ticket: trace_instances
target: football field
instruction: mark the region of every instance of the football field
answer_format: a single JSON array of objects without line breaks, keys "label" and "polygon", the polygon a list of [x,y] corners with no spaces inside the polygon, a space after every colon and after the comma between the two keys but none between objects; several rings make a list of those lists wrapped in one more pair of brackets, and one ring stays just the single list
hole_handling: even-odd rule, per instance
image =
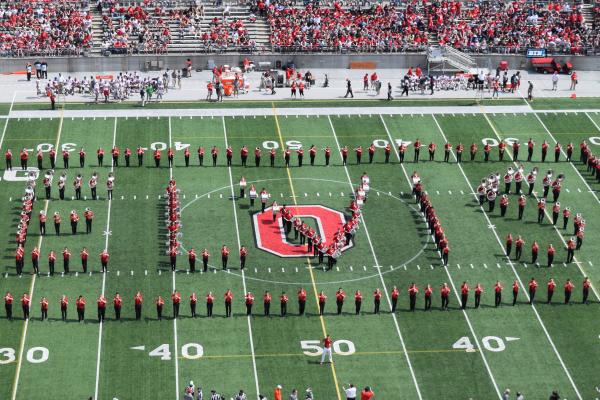
[{"label": "football field", "polygon": [[[13,150],[13,172],[4,170],[0,184],[0,224],[2,256],[0,291],[15,296],[13,321],[0,317],[0,399],[25,399],[43,396],[48,399],[180,399],[190,379],[207,394],[212,388],[229,398],[242,388],[252,400],[262,393],[270,399],[278,383],[286,393],[311,387],[316,399],[345,399],[342,385],[371,386],[377,399],[498,399],[506,388],[524,393],[527,399],[545,399],[554,389],[567,399],[592,399],[598,396],[600,361],[599,295],[600,277],[600,185],[579,160],[579,144],[585,139],[594,155],[600,153],[600,112],[560,111],[496,112],[493,106],[467,107],[469,112],[378,113],[378,108],[365,106],[361,114],[338,107],[329,116],[305,105],[294,113],[267,103],[269,113],[226,115],[207,108],[204,115],[190,116],[176,109],[171,116],[138,116],[134,107],[121,117],[52,115],[0,119],[0,151]],[[316,229],[327,234],[351,215],[348,207],[364,172],[370,177],[370,190],[354,241],[329,272],[291,236],[283,237],[278,223],[261,216],[259,200],[252,208],[248,197],[239,197],[239,178],[269,192],[271,201],[290,207]],[[41,170],[25,252],[25,274],[18,276],[14,267],[15,237],[26,182],[18,164],[19,149],[30,148],[29,167],[35,167],[38,148],[44,152],[43,169],[50,168],[47,152],[51,146],[70,152],[70,168],[65,171],[59,151],[55,176],[67,172],[66,199],[60,200],[55,182],[50,200],[45,200]],[[482,179],[522,164],[526,173],[536,167],[541,171],[521,221],[517,217],[517,197],[512,187],[506,217],[479,205],[475,191]],[[418,173],[442,222],[452,250],[445,268],[417,204],[411,193],[413,171]],[[551,222],[552,194],[543,222],[538,224],[536,199],[541,195],[541,179],[548,169],[565,176],[559,202],[573,211],[567,229]],[[181,207],[181,254],[172,273],[166,253],[165,189],[170,179],[176,179]],[[573,263],[566,264],[566,242],[573,234],[573,218],[577,212],[586,220],[585,240]],[[98,199],[93,201],[86,183],[82,200],[75,200],[72,182],[78,173],[87,181],[95,170],[99,174]],[[474,309],[472,291],[466,311],[460,308],[460,287],[465,280],[472,288],[479,282],[484,288],[481,308]],[[82,215],[87,206],[95,213],[92,233],[86,235],[83,220],[73,236],[67,218],[72,209]],[[504,243],[509,232],[526,240],[522,259],[506,258]],[[195,274],[188,271],[187,250],[210,251],[209,269],[205,273],[199,260]],[[420,163],[413,163],[413,142],[437,143],[435,160],[430,162],[423,146]],[[518,161],[513,160],[511,149],[501,162],[496,147],[501,140],[522,142]],[[321,341],[326,334],[333,336],[333,364],[320,365]],[[466,147],[460,164],[452,152],[449,162],[443,162],[445,142]],[[108,298],[107,320],[98,323],[95,299],[102,293]],[[31,319],[23,321],[19,299],[25,291],[32,295]],[[439,288],[445,281],[451,288],[450,309],[442,312]],[[183,297],[179,319],[172,319],[171,292],[176,289]],[[87,299],[85,322],[78,323],[74,300],[81,294]],[[30,252],[36,245],[41,251],[40,276],[32,275]],[[299,317],[296,294],[300,287],[309,292],[305,315]],[[416,312],[409,311],[408,287],[413,281],[419,288]],[[136,320],[132,297],[139,290],[144,296],[142,320]],[[234,293],[232,318],[225,318],[223,295],[228,288]],[[111,300],[117,291],[123,298],[122,320],[116,321]],[[70,274],[63,274],[61,251],[67,246],[73,254]],[[582,281],[587,275],[593,283],[589,304],[582,304]],[[85,246],[90,252],[89,273],[82,273],[78,252]],[[68,321],[62,322],[58,300],[64,294],[70,298]],[[373,292],[378,288],[384,292],[381,314],[373,314]],[[160,295],[166,300],[164,319],[157,320],[153,299]],[[569,306],[564,304],[563,285],[569,278],[576,284]],[[336,313],[335,293],[341,286],[347,295],[341,316]],[[47,255],[52,249],[58,254],[57,273],[49,277]],[[216,295],[213,318],[206,317],[205,295],[210,291]],[[539,284],[535,303],[530,305],[526,285],[534,277]],[[503,304],[494,308],[494,285],[498,280],[504,285]],[[274,296],[269,318],[263,315],[262,296],[266,290]],[[225,244],[232,250],[227,271],[221,269],[220,248]],[[432,310],[423,311],[425,285],[434,287]],[[47,209],[48,233],[40,237],[37,214]],[[244,294],[250,290],[256,297],[252,316],[246,316]],[[114,199],[108,200],[104,182],[111,171],[115,177]],[[55,235],[50,216],[59,211],[63,219],[61,236]],[[551,303],[546,302],[546,282],[553,277],[558,286]],[[191,319],[188,299],[193,291],[198,295],[198,316]],[[288,316],[280,317],[279,297],[284,291],[289,295]],[[49,319],[40,322],[40,297],[50,300]],[[107,274],[101,274],[99,254],[105,247],[110,254]],[[401,293],[397,311],[392,314],[390,292],[395,285]],[[245,269],[241,271],[237,249],[244,244],[249,250]],[[318,315],[317,295],[323,290],[328,297],[324,315]],[[546,267],[546,247],[551,243],[557,249],[553,266]],[[531,264],[530,247],[534,240],[541,246],[538,264]],[[364,297],[360,316],[354,313],[354,292],[360,290]],[[247,167],[241,166],[239,151],[244,144],[251,150]],[[398,163],[397,143],[409,143],[404,163]],[[529,137],[537,143],[531,163],[525,161]],[[119,166],[111,166],[110,148],[121,148]],[[564,150],[570,141],[575,148],[572,162],[566,162]],[[548,158],[542,164],[540,146],[546,140],[550,145]],[[135,151],[140,145],[148,150],[139,168]],[[314,167],[309,163],[308,149],[313,144],[318,150]],[[512,305],[512,282],[520,284],[517,305]],[[472,142],[480,148],[474,161],[469,160],[468,149]],[[161,166],[155,168],[152,150],[162,149]],[[174,167],[167,166],[166,148],[175,150]],[[233,147],[233,166],[226,165],[225,147]],[[292,148],[290,167],[285,166],[282,149]],[[554,162],[554,142],[564,145],[558,162]],[[349,147],[348,164],[343,166],[339,148]],[[131,167],[125,167],[124,148],[132,148]],[[209,149],[219,147],[217,166],[213,167]],[[492,145],[489,163],[482,160],[485,143]],[[373,162],[369,164],[367,149],[373,143],[377,148]],[[332,148],[331,165],[325,166],[324,147]],[[253,151],[262,149],[261,166],[255,167]],[[102,167],[95,158],[98,147],[106,151]],[[304,148],[304,166],[298,166],[296,149]],[[202,145],[207,151],[201,167],[196,151]],[[384,147],[392,143],[390,162],[384,163]],[[362,164],[357,164],[354,149],[363,146]],[[83,147],[88,155],[81,169],[78,152]],[[269,150],[276,148],[275,167],[269,165]],[[191,153],[189,167],[183,159],[186,147]]]}]

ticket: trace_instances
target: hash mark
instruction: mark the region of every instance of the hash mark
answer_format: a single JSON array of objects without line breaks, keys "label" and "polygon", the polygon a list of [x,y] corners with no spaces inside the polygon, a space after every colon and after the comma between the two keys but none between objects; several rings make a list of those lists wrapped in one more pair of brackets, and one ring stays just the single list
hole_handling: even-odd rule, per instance
[{"label": "hash mark", "polygon": [[464,195],[464,191],[462,190],[460,191],[461,195]]},{"label": "hash mark", "polygon": [[434,270],[432,269],[434,269],[433,265],[430,264],[430,269]]},{"label": "hash mark", "polygon": [[488,268],[487,264],[484,263],[483,265],[486,270]]},{"label": "hash mark", "polygon": [[497,264],[497,268],[501,268],[501,266],[498,262]]},{"label": "hash mark", "polygon": [[120,270],[117,270],[117,276],[120,276]]},{"label": "hash mark", "polygon": [[350,271],[353,271],[353,267],[351,266],[349,267]]},{"label": "hash mark", "polygon": [[406,271],[407,269],[406,265],[403,265],[404,270]]},{"label": "hash mark", "polygon": [[592,266],[593,266],[593,263],[590,261],[588,261],[589,265]]},{"label": "hash mark", "polygon": [[268,273],[271,273],[271,269],[269,267],[268,269]]},{"label": "hash mark", "polygon": [[458,269],[462,268],[460,266],[460,264],[456,264]]},{"label": "hash mark", "polygon": [[366,271],[367,270],[365,265],[364,267],[363,265],[363,270]]},{"label": "hash mark", "polygon": [[254,268],[255,273],[259,272],[257,270],[257,268]]},{"label": "hash mark", "polygon": [[336,266],[336,271],[339,272],[339,267]]},{"label": "hash mark", "polygon": [[286,273],[285,272],[285,270],[283,266],[282,268],[282,272]]},{"label": "hash mark", "polygon": [[418,265],[417,264],[417,269],[420,270],[420,266]]},{"label": "hash mark", "polygon": [[451,195],[452,195],[452,191],[450,190],[448,190],[448,194]]}]

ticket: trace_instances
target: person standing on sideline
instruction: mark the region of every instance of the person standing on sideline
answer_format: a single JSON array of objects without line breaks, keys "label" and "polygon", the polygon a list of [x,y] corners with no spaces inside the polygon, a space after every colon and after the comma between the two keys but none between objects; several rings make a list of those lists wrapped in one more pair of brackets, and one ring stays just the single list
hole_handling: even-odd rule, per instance
[{"label": "person standing on sideline", "polygon": [[356,400],[357,389],[356,388],[351,382],[348,387],[342,386],[343,389],[345,393],[346,399],[347,400]]},{"label": "person standing on sideline", "polygon": [[571,75],[571,79],[570,90],[573,90],[573,92],[576,88],[577,83],[578,85],[578,79],[577,74],[574,70]]},{"label": "person standing on sideline", "polygon": [[552,91],[557,91],[558,89],[558,84],[559,76],[557,71],[555,71],[552,76],[551,78],[552,84]]},{"label": "person standing on sideline", "polygon": [[332,354],[332,348],[331,350],[332,344],[332,340],[329,334],[327,334],[325,338],[323,340],[323,350],[321,359],[320,364],[322,365],[324,362],[326,357],[328,356],[330,364],[331,363],[333,363]]},{"label": "person standing on sideline", "polygon": [[344,98],[347,98],[349,94],[352,97],[350,98],[354,98],[351,82],[349,78],[347,78],[346,81],[347,90],[345,95]]},{"label": "person standing on sideline", "polygon": [[282,400],[282,386],[278,384],[274,391],[274,399],[277,400]]},{"label": "person standing on sideline", "polygon": [[387,100],[389,101],[393,100],[392,91],[393,93],[391,82],[388,82],[387,87]]},{"label": "person standing on sideline", "polygon": [[533,99],[533,89],[534,87],[532,82],[530,81],[528,81],[527,97],[529,101],[532,101]]},{"label": "person standing on sideline", "polygon": [[369,400],[373,398],[374,397],[374,393],[370,387],[368,386],[366,387],[365,387],[361,393],[361,399],[359,400]]}]

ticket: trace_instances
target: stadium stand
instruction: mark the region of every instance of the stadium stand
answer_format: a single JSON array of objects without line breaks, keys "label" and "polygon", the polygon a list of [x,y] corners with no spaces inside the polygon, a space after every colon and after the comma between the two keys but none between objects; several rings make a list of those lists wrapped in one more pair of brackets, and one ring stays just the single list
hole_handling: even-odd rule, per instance
[{"label": "stadium stand", "polygon": [[91,37],[92,20],[88,4],[80,1],[68,1],[51,0],[26,2],[16,1],[8,1],[0,3],[0,36],[1,56],[21,57],[38,55],[45,56],[70,55],[79,55],[91,46],[92,35]]},{"label": "stadium stand", "polygon": [[0,3],[0,32],[1,56],[8,57],[100,54],[178,53],[267,52],[423,52],[430,46],[450,46],[460,51],[478,53],[523,54],[528,47],[545,48],[553,54],[595,54],[600,46],[600,3],[584,4],[577,1],[529,2],[522,0],[508,2],[488,1],[467,2],[418,0],[374,3],[352,1],[242,0],[238,3],[209,2],[201,0],[149,0],[137,1],[99,0],[92,5],[85,1],[36,0],[26,3],[11,0]]}]

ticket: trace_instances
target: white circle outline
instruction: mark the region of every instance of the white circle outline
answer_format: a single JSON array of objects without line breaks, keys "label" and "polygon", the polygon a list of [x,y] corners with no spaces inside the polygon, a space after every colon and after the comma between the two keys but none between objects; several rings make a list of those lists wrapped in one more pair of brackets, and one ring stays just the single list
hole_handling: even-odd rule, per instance
[{"label": "white circle outline", "polygon": [[[284,285],[311,285],[313,282],[288,282],[264,279],[250,276],[245,274],[245,279],[268,283],[272,283]],[[195,202],[209,195],[226,189],[230,189],[233,185],[227,185],[202,194],[183,205],[179,213],[183,215],[184,210]],[[317,282],[321,285],[336,285],[344,283],[353,282],[370,279],[380,275],[378,273],[357,278],[337,281]],[[390,193],[371,188],[370,192],[383,194],[408,205],[410,209],[420,215],[422,212],[404,200]],[[424,252],[431,240],[431,236],[427,234],[427,240],[421,249],[407,261],[400,263],[401,266],[411,263]],[[290,178],[293,180],[301,180],[318,181],[348,185],[348,183],[334,180],[317,178]],[[224,271],[210,264],[207,265],[214,270],[224,273],[231,274],[242,278],[242,274],[237,273],[230,270]],[[246,182],[249,184],[273,181],[288,180],[288,178],[273,178],[252,181]],[[382,275],[396,271],[402,267],[398,266],[381,272]],[[181,243],[181,247],[185,252],[185,247]],[[239,184],[234,184],[233,187],[239,186]]]}]

